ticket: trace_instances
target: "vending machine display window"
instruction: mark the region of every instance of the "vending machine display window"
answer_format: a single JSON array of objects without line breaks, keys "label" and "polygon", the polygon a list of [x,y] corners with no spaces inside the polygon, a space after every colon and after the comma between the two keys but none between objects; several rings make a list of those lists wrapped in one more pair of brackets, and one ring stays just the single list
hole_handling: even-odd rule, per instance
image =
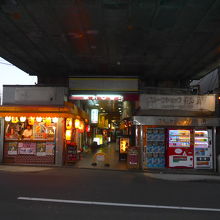
[{"label": "vending machine display window", "polygon": [[199,169],[204,168],[212,168],[212,135],[211,130],[195,130],[194,135],[194,163],[195,168]]},{"label": "vending machine display window", "polygon": [[169,130],[169,147],[190,147],[190,130]]},{"label": "vending machine display window", "polygon": [[165,129],[163,128],[148,128],[147,131],[146,135],[147,139],[147,144],[145,147],[145,166],[148,168],[161,168],[165,167]]}]

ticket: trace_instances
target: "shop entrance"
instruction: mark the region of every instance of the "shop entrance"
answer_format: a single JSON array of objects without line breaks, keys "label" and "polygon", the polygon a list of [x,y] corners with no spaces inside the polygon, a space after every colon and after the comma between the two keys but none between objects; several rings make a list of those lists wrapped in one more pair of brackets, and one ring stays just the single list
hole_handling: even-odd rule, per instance
[{"label": "shop entrance", "polygon": [[81,145],[82,152],[80,158],[74,165],[81,168],[101,168],[110,169],[125,170],[128,168],[127,163],[127,155],[129,147],[132,145],[132,127],[127,121],[122,119],[128,118],[132,116],[132,110],[133,104],[132,102],[123,100],[123,96],[119,95],[72,95],[71,99],[73,103],[78,105],[87,112],[88,112],[90,116],[90,120],[85,127],[85,132],[79,135],[76,135],[76,139],[77,145]]}]

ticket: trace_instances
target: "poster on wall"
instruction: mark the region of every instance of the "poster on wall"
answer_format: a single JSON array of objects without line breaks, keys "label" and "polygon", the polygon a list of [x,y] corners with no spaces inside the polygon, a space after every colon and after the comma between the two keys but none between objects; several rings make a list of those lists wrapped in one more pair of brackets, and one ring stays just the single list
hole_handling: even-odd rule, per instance
[{"label": "poster on wall", "polygon": [[37,143],[37,156],[46,156],[46,143]]},{"label": "poster on wall", "polygon": [[46,155],[54,155],[55,148],[55,144],[52,142],[46,142]]},{"label": "poster on wall", "polygon": [[18,149],[17,142],[9,142],[8,145],[8,155],[17,155],[18,151]]},{"label": "poster on wall", "polygon": [[38,139],[45,139],[46,137],[46,128],[44,124],[42,123],[38,123],[40,124],[35,124],[33,127],[33,138],[37,140]]},{"label": "poster on wall", "polygon": [[22,154],[23,156],[23,154],[34,155],[36,154],[36,143],[34,142],[22,142],[18,143],[18,154]]}]

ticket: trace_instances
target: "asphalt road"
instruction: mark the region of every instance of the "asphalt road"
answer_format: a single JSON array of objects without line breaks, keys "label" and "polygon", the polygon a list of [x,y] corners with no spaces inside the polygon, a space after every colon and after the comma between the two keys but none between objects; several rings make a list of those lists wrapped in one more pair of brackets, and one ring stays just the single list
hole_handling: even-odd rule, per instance
[{"label": "asphalt road", "polygon": [[[30,220],[38,219],[43,220],[70,219],[85,220],[83,219],[105,220],[109,219],[114,220],[118,219],[123,220],[153,219],[164,220],[171,219],[186,220],[220,219],[220,182],[210,182],[190,181],[192,182],[159,180],[148,177],[142,173],[122,171],[110,171],[68,168],[54,168],[47,170],[43,170],[31,172],[10,172],[0,171],[0,215],[0,219],[7,220],[15,220],[19,219]],[[134,204],[138,207],[133,208]],[[42,201],[46,199],[50,201]],[[39,200],[34,201],[30,199]]]}]

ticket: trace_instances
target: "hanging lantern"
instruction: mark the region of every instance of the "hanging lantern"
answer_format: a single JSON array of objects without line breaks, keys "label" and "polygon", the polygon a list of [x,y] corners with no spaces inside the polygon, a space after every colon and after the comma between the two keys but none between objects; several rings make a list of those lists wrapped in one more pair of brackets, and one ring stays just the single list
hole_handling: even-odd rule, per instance
[{"label": "hanging lantern", "polygon": [[48,117],[46,119],[46,126],[50,126],[51,124],[51,119],[52,118]]},{"label": "hanging lantern", "polygon": [[85,130],[87,131],[85,132],[90,132],[91,130],[91,129],[90,125],[86,125]]},{"label": "hanging lantern", "polygon": [[85,128],[84,123],[85,122],[80,121],[79,130],[80,133],[83,133],[84,131],[84,126]]},{"label": "hanging lantern", "polygon": [[29,117],[28,120],[28,124],[30,125],[34,125],[35,118],[33,117]]},{"label": "hanging lantern", "polygon": [[52,122],[55,123],[59,122],[58,121],[58,119],[59,118],[56,117],[52,118]]},{"label": "hanging lantern", "polygon": [[21,118],[20,116],[20,122],[25,122],[26,121],[26,117],[22,116]]},{"label": "hanging lantern", "polygon": [[72,118],[66,118],[66,129],[72,129]]},{"label": "hanging lantern", "polygon": [[69,141],[71,140],[71,130],[66,130],[66,140]]},{"label": "hanging lantern", "polygon": [[12,121],[11,119],[12,123],[16,123],[19,122],[18,117],[12,117]]},{"label": "hanging lantern", "polygon": [[11,116],[6,116],[5,119],[5,121],[9,122],[10,120],[11,122]]},{"label": "hanging lantern", "polygon": [[75,119],[75,128],[79,128],[80,126],[80,120],[79,119]]},{"label": "hanging lantern", "polygon": [[38,122],[42,122],[42,117],[36,117],[36,121]]}]

